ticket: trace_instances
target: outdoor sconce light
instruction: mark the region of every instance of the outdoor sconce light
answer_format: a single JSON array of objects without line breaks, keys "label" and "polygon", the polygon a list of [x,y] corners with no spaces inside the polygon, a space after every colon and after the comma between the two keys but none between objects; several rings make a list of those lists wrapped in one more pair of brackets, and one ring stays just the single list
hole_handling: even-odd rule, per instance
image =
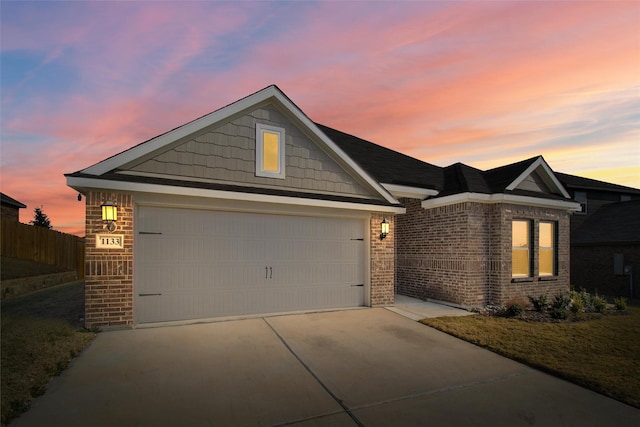
[{"label": "outdoor sconce light", "polygon": [[117,220],[117,207],[112,201],[108,201],[101,205],[102,213],[102,220],[106,223],[106,227],[109,232],[115,231],[116,227],[115,223]]},{"label": "outdoor sconce light", "polygon": [[386,237],[389,233],[389,227],[390,225],[386,218],[384,218],[381,224],[381,230],[380,239],[382,240],[386,238]]}]

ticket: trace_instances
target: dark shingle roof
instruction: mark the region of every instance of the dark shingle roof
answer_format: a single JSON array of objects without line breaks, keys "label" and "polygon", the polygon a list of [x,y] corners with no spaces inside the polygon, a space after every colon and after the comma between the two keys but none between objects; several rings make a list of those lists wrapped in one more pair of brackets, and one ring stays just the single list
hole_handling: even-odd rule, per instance
[{"label": "dark shingle roof", "polygon": [[[532,164],[540,157],[538,156],[523,161],[485,171],[480,170],[461,163],[457,163],[444,168],[444,187],[438,196],[445,196],[459,193],[468,192],[487,194],[504,193],[508,192],[514,194],[524,193],[520,190],[508,191],[506,188],[522,174]],[[531,192],[525,195],[537,197],[554,197],[551,195]]]},{"label": "dark shingle roof", "polygon": [[316,123],[320,130],[335,143],[356,163],[375,178],[378,182],[384,183],[413,186],[415,187],[441,190],[443,185],[443,177],[442,168],[419,160],[354,136]]},{"label": "dark shingle roof", "polygon": [[630,201],[620,202],[603,205],[594,213],[579,227],[571,233],[571,243],[579,245],[600,244],[629,244],[631,243],[640,244],[640,200],[632,200]]},{"label": "dark shingle roof", "polygon": [[26,208],[26,205],[8,196],[3,193],[0,193],[0,204],[17,208]]},{"label": "dark shingle roof", "polygon": [[511,191],[506,188],[531,166],[540,156],[485,171],[460,163],[456,163],[444,168],[430,164],[335,129],[316,123],[320,130],[335,143],[353,160],[379,182],[425,188],[435,189],[439,191],[438,197],[468,192],[487,194],[506,193],[540,198],[565,199],[562,195],[558,195],[518,190]]},{"label": "dark shingle roof", "polygon": [[640,194],[640,189],[633,188],[592,179],[577,176],[558,172],[555,172],[556,175],[562,184],[567,188],[581,190],[586,190],[609,191],[620,193]]},{"label": "dark shingle roof", "polygon": [[469,166],[461,163],[456,163],[444,168],[444,187],[438,196],[445,196],[460,193],[468,192],[483,193],[487,194],[490,193],[490,189],[481,170]]}]

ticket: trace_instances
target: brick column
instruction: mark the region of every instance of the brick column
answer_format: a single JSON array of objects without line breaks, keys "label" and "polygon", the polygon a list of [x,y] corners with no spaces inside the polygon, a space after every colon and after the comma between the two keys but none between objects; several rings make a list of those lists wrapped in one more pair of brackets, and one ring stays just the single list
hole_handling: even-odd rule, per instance
[{"label": "brick column", "polygon": [[[370,302],[371,306],[380,306],[394,304],[395,251],[394,246],[395,237],[394,216],[386,214],[375,213],[371,215],[370,225],[371,247],[370,253],[371,261],[371,291]],[[381,223],[385,217],[390,224],[390,232],[384,240],[380,240]]]},{"label": "brick column", "polygon": [[[89,328],[96,327],[133,326],[133,196],[127,194],[91,191],[86,196],[86,237],[85,262],[86,266],[85,285],[85,326]],[[101,205],[107,201],[113,201],[117,206],[118,218],[116,224],[116,229],[113,233],[109,233],[104,226],[101,216]],[[118,248],[108,249],[96,248],[96,234],[103,234],[122,235],[124,248]]]}]

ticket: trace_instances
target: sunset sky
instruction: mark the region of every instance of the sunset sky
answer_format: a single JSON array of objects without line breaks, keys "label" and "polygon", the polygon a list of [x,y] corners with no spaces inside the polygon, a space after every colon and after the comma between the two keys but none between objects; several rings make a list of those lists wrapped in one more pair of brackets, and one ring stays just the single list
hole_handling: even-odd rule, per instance
[{"label": "sunset sky", "polygon": [[542,154],[553,170],[640,188],[640,1],[552,2],[494,1],[354,2],[179,2],[175,1],[91,2],[0,2],[1,130],[1,191],[27,205],[21,212],[21,222],[33,220],[33,209],[42,206],[55,229],[84,236],[84,202],[77,202],[77,193],[66,186],[63,174],[74,172],[275,83],[313,120],[442,167],[458,161],[484,170]]}]

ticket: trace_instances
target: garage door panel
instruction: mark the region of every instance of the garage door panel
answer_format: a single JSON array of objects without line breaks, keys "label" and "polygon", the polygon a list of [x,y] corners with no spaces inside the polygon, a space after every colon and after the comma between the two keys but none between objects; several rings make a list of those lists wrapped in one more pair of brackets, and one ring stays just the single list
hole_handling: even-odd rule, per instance
[{"label": "garage door panel", "polygon": [[364,283],[365,252],[362,233],[365,228],[362,220],[265,215],[250,213],[218,212],[143,206],[138,208],[136,231],[145,233],[137,235],[135,246],[135,314],[138,323],[275,312],[364,305],[364,288],[359,285]]}]

